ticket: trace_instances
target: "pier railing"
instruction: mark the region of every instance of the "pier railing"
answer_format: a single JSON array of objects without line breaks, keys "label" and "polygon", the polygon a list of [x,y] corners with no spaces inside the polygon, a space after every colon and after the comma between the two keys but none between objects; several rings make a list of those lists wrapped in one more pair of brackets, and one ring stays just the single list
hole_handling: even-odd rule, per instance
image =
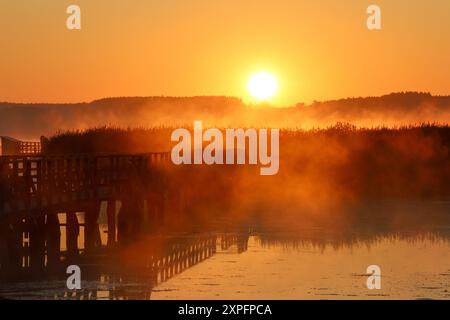
[{"label": "pier railing", "polygon": [[159,177],[157,173],[158,169],[170,163],[170,154],[166,152],[160,152],[136,155],[105,154],[99,155],[42,156],[0,156],[0,220],[12,214],[27,216],[37,214],[47,207],[62,205],[66,205],[71,202],[86,200],[107,200],[123,186],[123,182],[136,177],[149,184],[158,184]]}]

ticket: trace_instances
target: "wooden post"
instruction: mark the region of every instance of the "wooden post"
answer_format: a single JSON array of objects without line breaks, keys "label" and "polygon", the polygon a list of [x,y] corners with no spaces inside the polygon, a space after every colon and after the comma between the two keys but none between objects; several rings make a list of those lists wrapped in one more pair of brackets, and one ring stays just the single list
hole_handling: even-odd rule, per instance
[{"label": "wooden post", "polygon": [[51,213],[47,215],[46,228],[47,250],[47,265],[50,267],[54,267],[59,263],[60,259],[60,238],[61,234],[60,229],[60,225],[57,213]]},{"label": "wooden post", "polygon": [[30,264],[31,268],[35,270],[42,270],[45,266],[45,215],[40,217],[30,219]]},{"label": "wooden post", "polygon": [[121,202],[121,206],[118,214],[117,221],[117,241],[119,245],[122,245],[128,243],[129,229],[127,218],[127,214],[129,205],[129,200],[124,197]]},{"label": "wooden post", "polygon": [[6,233],[6,229],[5,225],[1,224],[0,225],[0,273],[2,273],[6,271],[6,269],[8,261],[8,251],[6,237],[5,238]]},{"label": "wooden post", "polygon": [[107,211],[108,231],[108,237],[107,246],[110,247],[114,247],[116,244],[116,200],[109,200],[107,204]]},{"label": "wooden post", "polygon": [[19,230],[17,230],[17,225],[11,222],[4,225],[4,229],[2,231],[2,235],[4,236],[5,240],[4,256],[2,260],[2,269],[4,265],[6,269],[15,270],[21,268],[21,262],[20,250],[22,245]]},{"label": "wooden post", "polygon": [[23,244],[23,240],[22,221],[17,221],[10,224],[10,229],[8,242],[10,259],[11,263],[14,268],[22,268],[22,262]]},{"label": "wooden post", "polygon": [[69,258],[77,257],[78,253],[78,238],[80,229],[78,219],[76,213],[72,211],[70,211],[66,213],[66,240],[67,254]]},{"label": "wooden post", "polygon": [[96,201],[89,205],[85,212],[85,247],[86,251],[91,251],[101,246],[101,241],[99,228],[98,224],[98,220],[100,211],[100,201]]}]

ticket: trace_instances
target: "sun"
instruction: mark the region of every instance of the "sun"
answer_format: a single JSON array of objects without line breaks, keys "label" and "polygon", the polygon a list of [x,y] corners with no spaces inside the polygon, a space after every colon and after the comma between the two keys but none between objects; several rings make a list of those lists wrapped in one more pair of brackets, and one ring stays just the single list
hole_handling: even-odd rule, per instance
[{"label": "sun", "polygon": [[267,72],[259,72],[251,76],[248,83],[248,91],[252,97],[258,100],[266,100],[272,98],[276,93],[278,89],[278,83],[276,78],[271,74]]}]

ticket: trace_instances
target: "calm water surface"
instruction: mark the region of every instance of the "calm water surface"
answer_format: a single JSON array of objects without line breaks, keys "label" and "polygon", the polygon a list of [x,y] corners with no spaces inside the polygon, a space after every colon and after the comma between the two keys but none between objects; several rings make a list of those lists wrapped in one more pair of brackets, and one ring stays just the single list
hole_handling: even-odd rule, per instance
[{"label": "calm water surface", "polygon": [[[82,276],[82,290],[76,293],[65,290],[65,277],[58,277],[1,283],[0,295],[6,298],[21,299],[239,299],[419,299],[427,298],[450,300],[450,230],[444,227],[435,232],[412,233],[376,237],[369,240],[355,240],[351,242],[336,240],[322,240],[323,230],[313,238],[297,238],[281,233],[251,233],[224,235],[186,235],[171,241],[171,248],[186,253],[186,248],[196,244],[199,238],[215,239],[205,252],[197,253],[195,258],[187,257],[184,261],[177,252],[180,262],[173,268],[142,268],[105,265],[94,266],[87,263],[81,264],[82,270],[87,270]],[[366,286],[366,267],[374,264],[380,266],[382,274],[382,290],[368,290]],[[315,230],[309,230],[308,234],[316,234]]]},{"label": "calm water surface", "polygon": [[[331,245],[320,247],[310,245],[298,246],[287,244],[263,244],[259,237],[249,237],[248,250],[240,254],[229,252],[218,254],[201,264],[159,285],[152,295],[153,299],[212,299],[338,299],[359,298],[367,299],[376,298],[427,298],[450,299],[450,246],[448,241],[429,239],[402,240],[398,238],[382,238],[371,244],[358,243],[354,245],[336,248]],[[373,264],[380,265],[382,273],[382,290],[368,290],[366,286],[366,268]]]}]

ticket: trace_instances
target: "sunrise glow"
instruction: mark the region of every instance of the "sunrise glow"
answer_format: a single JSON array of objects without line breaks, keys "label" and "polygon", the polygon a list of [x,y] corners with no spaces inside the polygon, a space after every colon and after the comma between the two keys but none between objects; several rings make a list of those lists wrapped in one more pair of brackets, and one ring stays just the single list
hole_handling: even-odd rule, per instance
[{"label": "sunrise glow", "polygon": [[278,83],[276,78],[271,74],[267,72],[259,72],[253,75],[252,75],[248,83],[248,89],[250,94],[254,99],[259,100],[266,100],[271,98],[277,93],[278,89]]}]

